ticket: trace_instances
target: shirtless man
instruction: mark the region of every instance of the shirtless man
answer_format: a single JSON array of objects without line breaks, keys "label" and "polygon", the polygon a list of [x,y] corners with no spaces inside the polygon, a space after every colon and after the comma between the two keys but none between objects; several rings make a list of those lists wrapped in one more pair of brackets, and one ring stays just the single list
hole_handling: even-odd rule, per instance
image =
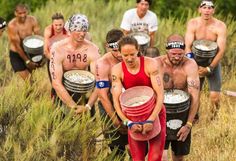
[{"label": "shirtless man", "polygon": [[0,18],[0,37],[1,37],[3,32],[4,32],[6,26],[6,22],[1,16]]},{"label": "shirtless man", "polygon": [[52,21],[52,24],[51,24],[45,28],[44,33],[44,53],[47,59],[50,59],[50,49],[53,43],[54,43],[67,37],[68,36],[66,31],[64,27],[64,16],[60,13],[56,13],[51,16]]},{"label": "shirtless man", "polygon": [[[123,61],[115,65],[112,69],[112,94],[113,98],[114,106],[118,115],[122,120],[124,125],[128,126],[133,122],[129,120],[123,112],[119,101],[119,97],[122,92],[122,88],[128,89],[135,86],[149,86],[153,89],[157,96],[156,100],[156,104],[152,112],[146,121],[142,123],[135,123],[129,127],[128,138],[129,145],[131,154],[133,161],[144,161],[145,159],[146,144],[149,143],[149,147],[148,156],[149,160],[160,161],[162,156],[165,140],[166,127],[165,118],[165,109],[163,106],[163,90],[162,73],[158,65],[153,58],[145,57],[142,56],[138,57],[138,43],[136,39],[130,36],[124,36],[119,42],[119,50],[121,53]],[[130,132],[139,133],[145,134],[153,130],[154,122],[157,118],[159,117],[161,128],[161,132],[153,138],[149,140],[144,141],[140,141],[136,140],[131,137]]]},{"label": "shirtless man", "polygon": [[[88,30],[89,25],[86,15],[76,14],[68,19],[69,26],[68,31],[69,29],[69,37],[62,40],[58,42],[53,44],[51,51],[50,49],[51,54],[50,63],[50,72],[52,79],[52,85],[55,90],[57,95],[64,104],[71,109],[74,109],[76,113],[80,113],[85,111],[89,109],[91,104],[86,104],[86,106],[81,105],[77,105],[76,100],[74,100],[70,94],[65,88],[62,82],[64,72],[75,69],[84,70],[88,70],[88,67],[90,67],[91,72],[95,73],[95,61],[100,57],[99,50],[97,46],[91,42],[85,39],[85,36]],[[96,92],[93,92],[89,99],[90,100],[96,99]]]},{"label": "shirtless man", "polygon": [[172,157],[173,161],[184,161],[184,155],[189,154],[190,149],[191,137],[191,133],[190,133],[192,125],[193,120],[198,108],[199,100],[199,88],[200,90],[199,84],[198,67],[196,63],[193,59],[188,58],[184,56],[185,54],[184,48],[185,48],[184,42],[184,38],[179,35],[176,34],[168,36],[166,48],[167,50],[167,54],[156,58],[157,62],[160,63],[163,70],[164,76],[163,78],[164,82],[164,90],[173,89],[177,89],[182,90],[190,94],[191,100],[187,122],[184,126],[181,127],[177,134],[178,140],[166,140],[165,146],[165,150],[164,152],[162,161],[167,161],[167,151],[170,143],[172,148]]},{"label": "shirtless man", "polygon": [[126,35],[132,32],[144,32],[150,35],[150,46],[153,47],[154,45],[155,38],[155,34],[158,28],[158,26],[157,17],[155,13],[149,10],[149,6],[151,5],[152,1],[153,0],[136,0],[136,8],[131,9],[125,12],[120,26],[125,34]]},{"label": "shirtless man", "polygon": [[217,43],[218,47],[218,51],[216,55],[211,63],[208,67],[205,67],[199,66],[198,70],[200,78],[201,85],[200,86],[202,87],[205,77],[207,78],[209,82],[210,92],[210,98],[212,105],[212,109],[213,115],[214,117],[219,107],[221,87],[222,80],[221,75],[221,67],[220,62],[224,54],[226,46],[226,27],[225,23],[213,17],[213,15],[215,11],[213,2],[210,0],[203,0],[200,5],[198,9],[199,13],[200,13],[200,17],[194,18],[189,20],[187,24],[187,29],[185,37],[186,49],[186,53],[190,53],[191,52],[191,48],[194,40],[198,40],[202,39],[207,40],[214,41]]},{"label": "shirtless man", "polygon": [[23,39],[28,36],[35,34],[40,34],[40,29],[37,21],[35,17],[28,15],[28,7],[22,4],[20,4],[16,6],[15,11],[15,18],[14,18],[9,22],[8,27],[8,35],[10,43],[10,61],[13,68],[14,72],[18,73],[25,81],[30,75],[30,72],[34,69],[39,66],[38,64],[31,61],[27,56],[23,49],[22,44]]},{"label": "shirtless man", "polygon": [[118,154],[123,154],[125,151],[125,147],[128,143],[127,136],[127,130],[123,125],[121,120],[116,113],[114,108],[110,91],[111,85],[111,68],[115,65],[122,61],[122,58],[120,53],[118,49],[118,42],[120,38],[124,36],[122,31],[117,29],[112,29],[107,33],[106,40],[107,53],[99,59],[97,60],[96,65],[96,86],[99,100],[98,105],[100,113],[103,118],[111,119],[115,127],[120,127],[118,132],[113,129],[114,132],[107,134],[105,132],[105,137],[108,138],[117,137],[117,139],[112,141],[109,145],[110,149],[112,150],[117,147],[118,149]]}]

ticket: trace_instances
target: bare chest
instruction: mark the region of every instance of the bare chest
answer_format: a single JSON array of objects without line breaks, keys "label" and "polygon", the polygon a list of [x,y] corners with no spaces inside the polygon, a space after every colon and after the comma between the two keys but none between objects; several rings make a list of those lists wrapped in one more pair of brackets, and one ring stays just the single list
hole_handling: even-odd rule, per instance
[{"label": "bare chest", "polygon": [[83,70],[87,70],[90,64],[90,57],[88,49],[84,48],[86,49],[71,51],[73,50],[64,50],[64,52],[66,52],[63,62],[63,67],[65,71],[75,69]]},{"label": "bare chest", "polygon": [[216,26],[212,25],[207,26],[201,25],[199,25],[196,30],[195,33],[195,39],[199,40],[202,39],[207,40],[216,41],[217,37],[217,30]]},{"label": "bare chest", "polygon": [[19,36],[22,40],[26,37],[30,35],[32,35],[33,31],[33,25],[29,24],[25,24],[27,23],[23,24],[17,25],[17,29]]},{"label": "bare chest", "polygon": [[174,69],[169,67],[165,67],[164,70],[163,80],[164,84],[164,88],[167,89],[179,89],[184,90],[186,89],[187,81],[187,76],[184,71],[183,69],[179,68]]}]

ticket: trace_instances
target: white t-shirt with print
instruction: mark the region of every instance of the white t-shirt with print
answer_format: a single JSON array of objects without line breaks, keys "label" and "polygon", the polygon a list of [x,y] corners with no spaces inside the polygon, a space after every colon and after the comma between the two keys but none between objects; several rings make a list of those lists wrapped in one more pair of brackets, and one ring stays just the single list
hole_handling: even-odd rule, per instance
[{"label": "white t-shirt with print", "polygon": [[139,17],[137,14],[137,10],[136,8],[128,10],[124,13],[123,18],[121,24],[121,28],[127,31],[135,32],[139,31],[140,32],[150,33],[149,32],[157,31],[158,27],[157,17],[155,13],[149,10],[148,10],[146,14],[143,18],[139,18]]}]

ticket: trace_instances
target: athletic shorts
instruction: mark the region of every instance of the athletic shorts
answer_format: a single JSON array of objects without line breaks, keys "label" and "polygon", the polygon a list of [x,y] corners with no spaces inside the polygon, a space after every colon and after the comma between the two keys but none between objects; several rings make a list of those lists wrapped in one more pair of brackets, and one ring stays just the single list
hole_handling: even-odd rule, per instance
[{"label": "athletic shorts", "polygon": [[188,155],[190,151],[191,139],[191,131],[188,135],[188,136],[184,142],[175,140],[166,140],[165,144],[165,148],[163,149],[168,150],[169,146],[170,145],[171,145],[171,149],[174,153],[176,156],[183,155]]},{"label": "athletic shorts", "polygon": [[221,73],[221,66],[219,63],[214,69],[212,73],[202,78],[200,78],[200,86],[202,90],[202,88],[204,83],[205,77],[207,78],[209,85],[209,87],[210,91],[214,91],[219,92],[221,91],[222,78]]},{"label": "athletic shorts", "polygon": [[17,52],[15,52],[11,50],[10,50],[9,54],[10,58],[10,62],[14,71],[14,72],[18,72],[23,71],[27,69],[27,67],[24,61]]}]

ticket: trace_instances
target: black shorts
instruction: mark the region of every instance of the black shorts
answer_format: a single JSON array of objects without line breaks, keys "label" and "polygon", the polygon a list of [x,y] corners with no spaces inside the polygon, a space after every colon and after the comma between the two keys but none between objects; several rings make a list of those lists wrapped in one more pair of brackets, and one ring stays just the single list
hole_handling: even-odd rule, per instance
[{"label": "black shorts", "polygon": [[188,155],[190,151],[191,139],[191,131],[188,135],[188,136],[184,142],[175,140],[166,140],[165,144],[165,148],[163,149],[167,150],[168,149],[170,144],[171,144],[171,149],[174,153],[176,156],[183,155]]},{"label": "black shorts", "polygon": [[10,50],[9,54],[10,58],[10,62],[14,71],[14,72],[18,72],[23,71],[27,69],[27,67],[24,61],[17,52],[12,51]]}]

